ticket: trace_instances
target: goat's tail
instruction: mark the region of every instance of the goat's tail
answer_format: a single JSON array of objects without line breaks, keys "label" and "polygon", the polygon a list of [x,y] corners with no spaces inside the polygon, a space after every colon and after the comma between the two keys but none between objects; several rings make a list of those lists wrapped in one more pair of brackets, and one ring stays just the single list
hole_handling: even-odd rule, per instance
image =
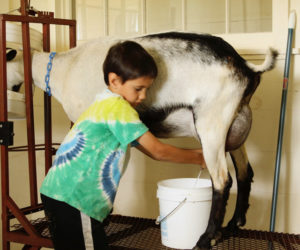
[{"label": "goat's tail", "polygon": [[256,65],[249,62],[247,62],[248,67],[252,69],[254,71],[258,73],[261,73],[272,70],[275,66],[276,59],[278,55],[278,51],[270,47],[268,50],[264,61],[263,64],[259,65]]}]

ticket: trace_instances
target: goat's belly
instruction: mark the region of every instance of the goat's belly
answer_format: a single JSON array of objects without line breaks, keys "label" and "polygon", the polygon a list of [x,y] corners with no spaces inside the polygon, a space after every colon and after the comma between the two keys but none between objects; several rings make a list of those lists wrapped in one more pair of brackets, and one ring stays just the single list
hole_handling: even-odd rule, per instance
[{"label": "goat's belly", "polygon": [[184,107],[179,109],[173,110],[169,113],[162,110],[155,109],[150,112],[145,113],[141,115],[141,118],[145,124],[149,127],[150,131],[156,136],[161,138],[184,137],[196,137],[197,139],[197,134],[195,129],[193,113],[190,109]]}]

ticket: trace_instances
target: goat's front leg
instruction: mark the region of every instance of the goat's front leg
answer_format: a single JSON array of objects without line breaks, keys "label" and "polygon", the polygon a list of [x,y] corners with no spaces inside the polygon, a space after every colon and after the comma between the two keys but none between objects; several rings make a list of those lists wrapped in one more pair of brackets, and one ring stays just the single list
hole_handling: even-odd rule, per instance
[{"label": "goat's front leg", "polygon": [[228,170],[225,154],[225,142],[227,129],[226,124],[226,118],[224,121],[224,127],[220,126],[220,123],[216,122],[211,114],[210,115],[212,119],[196,121],[196,128],[201,140],[204,156],[211,178],[213,186],[213,193],[211,210],[208,225],[204,234],[202,235],[194,248],[195,250],[210,249],[213,244],[214,246],[221,235],[221,227],[223,222],[226,209],[226,206],[229,195],[230,188],[232,184],[232,180]]},{"label": "goat's front leg", "polygon": [[229,196],[229,192],[232,182],[232,180],[229,174],[228,175],[223,190],[217,190],[217,189],[213,187],[213,194],[211,210],[210,216],[207,228],[204,234],[202,235],[194,248],[194,250],[204,250],[211,249],[212,245],[213,247],[221,237],[222,236],[221,229],[225,214],[227,201]]},{"label": "goat's front leg", "polygon": [[236,176],[237,182],[238,192],[235,211],[233,216],[229,223],[228,222],[227,228],[231,231],[235,230],[239,227],[245,225],[246,221],[246,213],[248,209],[249,205],[249,196],[251,188],[251,184],[253,177],[253,171],[249,162],[246,151],[244,145],[236,150],[230,152],[231,157],[236,171]]}]

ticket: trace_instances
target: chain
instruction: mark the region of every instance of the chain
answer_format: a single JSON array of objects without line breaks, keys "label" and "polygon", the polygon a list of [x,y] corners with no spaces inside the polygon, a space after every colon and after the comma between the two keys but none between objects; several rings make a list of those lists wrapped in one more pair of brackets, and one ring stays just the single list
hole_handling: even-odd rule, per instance
[{"label": "chain", "polygon": [[56,53],[57,52],[51,52],[49,55],[49,61],[47,65],[47,72],[45,77],[46,89],[46,94],[47,92],[48,96],[51,96],[51,89],[49,85],[50,75],[50,74],[52,67],[52,62],[54,57]]}]

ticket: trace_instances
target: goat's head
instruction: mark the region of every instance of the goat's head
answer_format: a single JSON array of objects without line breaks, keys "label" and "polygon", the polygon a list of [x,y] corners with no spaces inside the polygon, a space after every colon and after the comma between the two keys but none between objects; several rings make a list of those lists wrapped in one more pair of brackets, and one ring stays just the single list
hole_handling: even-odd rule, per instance
[{"label": "goat's head", "polygon": [[6,50],[7,70],[7,89],[10,90],[15,91],[19,91],[20,88],[24,80],[24,70],[23,65],[22,52],[17,52],[17,50],[16,50],[8,48]]}]

